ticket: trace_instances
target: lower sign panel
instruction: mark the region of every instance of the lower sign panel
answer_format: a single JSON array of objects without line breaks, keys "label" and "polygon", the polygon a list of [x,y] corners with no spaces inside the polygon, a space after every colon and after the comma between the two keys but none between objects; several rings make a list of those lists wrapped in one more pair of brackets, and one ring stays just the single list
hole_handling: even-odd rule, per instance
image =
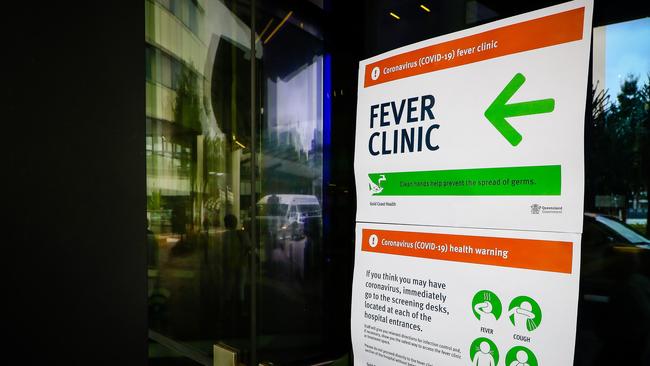
[{"label": "lower sign panel", "polygon": [[373,224],[357,223],[352,310],[352,337],[356,365],[509,365],[513,364],[544,365],[572,365],[574,351],[579,279],[580,235],[576,234]]}]

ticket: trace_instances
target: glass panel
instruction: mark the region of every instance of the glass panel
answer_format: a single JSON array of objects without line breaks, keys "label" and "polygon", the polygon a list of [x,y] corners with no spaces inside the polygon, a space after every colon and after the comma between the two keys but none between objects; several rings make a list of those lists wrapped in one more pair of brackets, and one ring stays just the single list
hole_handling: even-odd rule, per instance
[{"label": "glass panel", "polygon": [[[252,245],[248,232],[243,230],[243,224],[250,218],[251,192],[241,188],[251,185],[251,118],[250,29],[245,18],[250,6],[245,4],[226,4],[215,0],[197,2],[188,0],[153,1],[145,0],[147,12],[146,56],[147,84],[146,148],[147,164],[147,229],[149,292],[149,324],[151,337],[150,356],[152,364],[186,364],[188,357],[194,360],[212,360],[213,345],[221,342],[242,352],[245,362],[250,342],[250,256]],[[205,24],[204,33],[198,34],[198,23]],[[173,348],[175,352],[164,351],[164,347]]]},{"label": "glass panel", "polygon": [[324,102],[325,58],[322,25],[313,19],[322,10],[309,2],[295,3],[287,6],[271,1],[258,1],[256,25],[259,51],[262,55],[260,66],[262,75],[259,87],[262,111],[258,133],[260,143],[259,172],[261,184],[258,195],[256,224],[260,251],[257,307],[258,311],[257,327],[259,348],[258,359],[276,364],[303,363],[307,360],[326,360],[329,353],[335,352],[325,334],[324,281],[323,266],[323,166]]},{"label": "glass panel", "polygon": [[[644,364],[648,362],[650,335],[647,330],[650,325],[650,248],[647,236],[649,175],[650,169],[648,131],[648,115],[650,99],[650,17],[593,28],[593,84],[591,108],[585,127],[585,217],[583,233],[581,271],[581,291],[575,364],[579,365]],[[628,351],[616,354],[610,350],[624,348]]]},{"label": "glass panel", "polygon": [[161,53],[161,66],[160,71],[161,73],[160,78],[158,81],[168,88],[172,88],[172,61],[171,57],[166,54]]},{"label": "glass panel", "polygon": [[181,7],[181,5],[184,0],[170,0],[170,4],[169,9],[172,13],[178,17],[180,17]]},{"label": "glass panel", "polygon": [[196,1],[190,1],[189,8],[188,26],[191,30],[193,33],[198,34],[198,20],[199,12],[198,5],[194,2]]}]

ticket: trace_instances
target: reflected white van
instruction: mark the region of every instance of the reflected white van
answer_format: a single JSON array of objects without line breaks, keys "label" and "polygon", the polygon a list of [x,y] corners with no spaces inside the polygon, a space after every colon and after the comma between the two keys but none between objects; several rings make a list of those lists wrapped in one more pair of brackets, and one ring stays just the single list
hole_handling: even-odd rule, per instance
[{"label": "reflected white van", "polygon": [[307,219],[312,218],[321,217],[321,206],[316,196],[311,195],[289,194],[274,194],[262,197],[257,204],[257,216],[263,218],[277,218],[279,226],[277,229],[279,234],[283,237],[289,235],[294,239],[302,237],[303,235],[304,224]]}]

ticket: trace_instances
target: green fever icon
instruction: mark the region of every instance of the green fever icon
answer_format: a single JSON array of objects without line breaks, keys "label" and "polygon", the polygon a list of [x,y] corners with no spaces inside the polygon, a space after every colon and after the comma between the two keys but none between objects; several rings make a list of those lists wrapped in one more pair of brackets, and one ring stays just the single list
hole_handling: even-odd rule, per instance
[{"label": "green fever icon", "polygon": [[538,366],[538,362],[536,357],[532,351],[525,347],[521,346],[515,346],[508,351],[505,358],[506,366]]},{"label": "green fever icon", "polygon": [[524,332],[527,331],[533,331],[541,324],[542,314],[541,308],[535,300],[526,296],[520,296],[513,299],[510,304],[508,314],[510,320],[517,330]]},{"label": "green fever icon", "polygon": [[502,305],[500,300],[494,292],[487,290],[480,290],[474,296],[472,302],[472,311],[476,318],[487,325],[492,325],[498,320],[502,313]]},{"label": "green fever icon", "polygon": [[499,352],[497,347],[494,342],[487,338],[482,337],[474,340],[470,346],[470,358],[473,366],[497,366],[499,359]]}]

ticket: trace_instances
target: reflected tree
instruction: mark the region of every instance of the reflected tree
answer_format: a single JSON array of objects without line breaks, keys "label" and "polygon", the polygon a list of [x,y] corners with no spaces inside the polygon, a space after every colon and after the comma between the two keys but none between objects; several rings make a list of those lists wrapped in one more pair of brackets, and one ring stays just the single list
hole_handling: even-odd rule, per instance
[{"label": "reflected tree", "polygon": [[643,85],[638,87],[639,78],[629,74],[622,83],[615,102],[611,102],[605,90],[597,91],[597,85],[592,91],[592,113],[585,129],[586,168],[588,175],[586,190],[587,208],[594,208],[595,195],[615,194],[625,196],[624,204],[631,198],[637,201],[643,196],[647,197],[650,168],[648,146],[650,95],[650,74],[646,79]]},{"label": "reflected tree", "polygon": [[181,145],[190,147],[190,153],[188,161],[184,162],[189,167],[190,193],[189,191],[190,216],[187,223],[193,227],[196,222],[195,211],[196,213],[196,207],[200,207],[200,198],[197,193],[198,145],[198,138],[202,133],[202,119],[203,113],[201,101],[198,91],[198,75],[190,68],[184,67],[179,74],[175,100],[173,104],[173,110],[174,122],[178,125],[177,133],[174,137]]},{"label": "reflected tree", "polygon": [[598,83],[591,89],[591,114],[585,124],[585,150],[586,154],[585,165],[586,174],[585,189],[585,204],[588,211],[595,211],[595,198],[597,194],[610,191],[612,189],[606,185],[610,183],[607,177],[607,168],[611,163],[609,160],[612,155],[611,145],[607,131],[607,118],[610,112],[611,103],[607,89],[599,89]]},{"label": "reflected tree", "polygon": [[646,198],[648,201],[648,208],[646,212],[646,236],[650,238],[650,157],[650,72],[646,77],[646,81],[640,91],[640,95],[643,105],[644,116],[639,133],[640,147],[639,152],[641,159],[640,164],[640,168],[645,180]]}]

